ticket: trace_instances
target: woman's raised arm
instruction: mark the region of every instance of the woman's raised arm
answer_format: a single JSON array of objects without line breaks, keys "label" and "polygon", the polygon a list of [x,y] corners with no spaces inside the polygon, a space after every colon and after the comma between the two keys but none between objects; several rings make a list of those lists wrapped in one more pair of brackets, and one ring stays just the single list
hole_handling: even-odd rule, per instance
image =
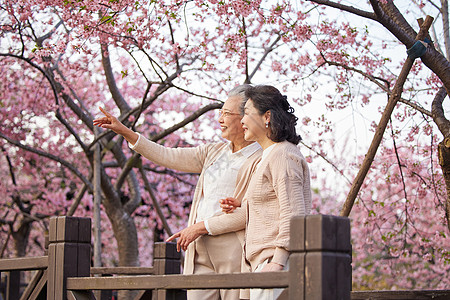
[{"label": "woman's raised arm", "polygon": [[127,127],[116,118],[106,111],[103,108],[99,107],[100,111],[106,116],[98,118],[93,121],[93,125],[103,128],[111,130],[118,134],[122,135],[129,143],[133,145],[137,142],[139,135]]}]

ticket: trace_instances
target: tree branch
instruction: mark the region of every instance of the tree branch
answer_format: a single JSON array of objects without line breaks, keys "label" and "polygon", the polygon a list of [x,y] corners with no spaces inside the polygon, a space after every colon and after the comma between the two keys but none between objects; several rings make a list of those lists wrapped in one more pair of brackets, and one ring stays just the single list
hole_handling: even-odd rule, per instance
[{"label": "tree branch", "polygon": [[83,176],[75,167],[65,160],[54,155],[31,147],[23,144],[18,141],[12,139],[0,132],[0,137],[4,139],[10,143],[22,149],[36,154],[54,161],[60,163],[67,168],[75,175],[83,181],[88,186],[91,191],[94,189],[88,179]]},{"label": "tree branch", "polygon": [[[159,86],[153,94],[145,103],[138,106],[130,110],[126,113],[124,115],[120,115],[118,119],[126,125],[126,121],[129,117],[131,115],[138,114],[138,113],[143,111],[150,105],[162,94],[170,88],[169,84],[166,84]],[[100,140],[105,137],[105,138],[109,139],[113,137],[115,133],[109,130],[106,130],[101,133],[96,137],[94,139],[89,145],[87,148],[90,149]]]},{"label": "tree branch", "polygon": [[164,228],[169,236],[173,235],[173,233],[169,225],[168,224],[166,219],[158,202],[151,186],[148,180],[144,170],[141,165],[139,169],[142,179],[143,179],[146,190],[148,191],[152,201],[154,207],[162,223]]},{"label": "tree branch", "polygon": [[[377,17],[377,21],[381,24],[398,39],[408,48],[409,48],[414,44],[416,35],[415,31],[412,28],[407,22],[392,1],[386,1],[386,3],[382,3],[377,0],[369,0],[372,6]],[[385,13],[389,11],[389,15]]]},{"label": "tree branch", "polygon": [[[390,121],[390,126],[393,143],[393,147],[395,152],[396,157],[398,166],[399,168],[399,172],[401,176],[403,189],[405,200],[409,199],[406,191],[406,186],[403,171],[401,162],[397,147],[394,135],[394,130],[392,125],[392,121]],[[406,207],[405,209],[407,209]]]},{"label": "tree branch", "polygon": [[331,161],[324,155],[318,152],[310,146],[301,141],[300,143],[320,157],[334,169],[341,175],[343,176],[346,181],[350,184],[352,183],[350,179],[346,176],[345,175],[343,171],[341,170]]},{"label": "tree branch", "polygon": [[174,88],[184,92],[193,96],[195,96],[201,98],[210,100],[219,102],[223,104],[223,101],[215,98],[203,95],[198,94],[183,88],[173,84],[172,85]]},{"label": "tree branch", "polygon": [[375,14],[370,12],[358,9],[352,6],[342,5],[344,4],[333,2],[335,1],[321,0],[306,0],[308,1],[327,6],[351,13],[359,16],[377,21],[377,18]]},{"label": "tree branch", "polygon": [[252,82],[251,81],[254,76],[265,59],[269,54],[271,52],[275,49],[275,45],[281,40],[281,34],[279,33],[277,37],[271,44],[268,48],[266,48],[264,53],[260,60],[258,62],[254,69],[248,78],[248,82]]},{"label": "tree branch", "polygon": [[3,148],[5,147],[1,147],[1,148],[4,153],[7,160],[9,170],[12,181],[12,183],[15,187],[17,185],[14,172],[12,163],[11,162],[9,155],[6,153],[6,149]]},{"label": "tree branch", "polygon": [[172,133],[188,124],[189,123],[195,120],[207,112],[212,110],[221,108],[223,104],[221,103],[213,103],[207,105],[193,113],[182,121],[151,137],[152,142],[153,141],[157,141]]},{"label": "tree branch", "polygon": [[441,0],[442,6],[441,10],[443,25],[443,34],[445,49],[446,56],[449,60],[450,58],[450,39],[449,20],[449,14],[448,1]]},{"label": "tree branch", "polygon": [[[352,71],[357,73],[368,79],[379,87],[389,95],[391,95],[392,91],[385,85],[384,85],[378,81],[382,81],[387,84],[388,83],[390,83],[385,79],[379,77],[373,76],[360,70],[350,66],[336,62],[329,61],[325,59],[326,58],[322,56],[326,64],[343,68],[348,71]],[[426,115],[432,117],[432,113],[419,105],[408,100],[400,97],[398,101],[405,104]]]},{"label": "tree branch", "polygon": [[443,102],[447,94],[445,87],[441,87],[438,92],[435,96],[432,102],[432,116],[434,121],[438,127],[441,133],[443,134],[444,138],[449,136],[450,134],[450,122],[445,116],[444,110],[443,107]]},{"label": "tree branch", "polygon": [[37,46],[40,47],[42,47],[45,40],[49,38],[54,34],[58,27],[62,25],[63,23],[61,19],[54,27],[53,29],[52,29],[47,33],[37,38],[36,39],[35,41]]},{"label": "tree branch", "polygon": [[118,88],[115,80],[111,64],[110,56],[108,46],[102,41],[101,46],[102,65],[104,70],[107,83],[112,97],[120,110],[122,114],[129,111],[130,107],[123,97]]},{"label": "tree branch", "polygon": [[[87,185],[83,183],[83,187],[79,190],[77,195],[75,198],[66,214],[68,216],[73,216],[81,200],[84,196],[84,195],[87,190]],[[89,180],[93,179],[92,178],[92,176],[90,176]]]},{"label": "tree branch", "polygon": [[[174,33],[169,17],[170,16],[167,16],[167,20],[169,27],[169,28],[171,39],[172,46],[176,45],[175,44],[175,40]],[[175,56],[176,68],[179,69],[180,69],[179,58],[177,53],[175,51]]]},{"label": "tree branch", "polygon": [[242,25],[243,33],[245,36],[244,46],[246,55],[245,62],[245,79],[244,83],[246,84],[250,84],[249,72],[249,68],[248,49],[248,38],[246,30],[245,17],[242,17]]}]

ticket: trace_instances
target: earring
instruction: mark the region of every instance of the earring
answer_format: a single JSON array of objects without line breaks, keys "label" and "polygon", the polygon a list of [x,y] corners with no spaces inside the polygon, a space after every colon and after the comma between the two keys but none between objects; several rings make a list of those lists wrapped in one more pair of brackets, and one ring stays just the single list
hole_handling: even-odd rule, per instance
[{"label": "earring", "polygon": [[265,124],[265,128],[269,128],[269,122],[266,122]]}]

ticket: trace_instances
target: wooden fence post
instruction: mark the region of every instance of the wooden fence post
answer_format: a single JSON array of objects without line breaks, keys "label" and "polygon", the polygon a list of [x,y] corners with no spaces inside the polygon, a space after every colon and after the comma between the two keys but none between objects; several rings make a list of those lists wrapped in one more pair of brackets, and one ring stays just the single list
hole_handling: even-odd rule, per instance
[{"label": "wooden fence post", "polygon": [[6,300],[8,300],[19,299],[20,293],[20,271],[9,271],[8,273],[7,271],[6,282]]},{"label": "wooden fence post", "polygon": [[328,215],[312,215],[304,217],[294,217],[291,221],[291,226],[289,270],[290,274],[289,285],[289,299],[304,300],[319,300],[332,299],[345,300],[350,299],[351,287],[351,274],[352,274],[351,263],[350,222],[348,218]]},{"label": "wooden fence post", "polygon": [[90,268],[91,256],[90,252],[91,244],[91,222],[90,218],[83,218],[64,216],[66,217],[53,217],[50,219],[49,234],[48,267],[47,300],[63,300],[67,299],[66,282],[67,277],[90,277]]},{"label": "wooden fence post", "polygon": [[[176,251],[176,243],[158,242],[154,244],[154,275],[173,274],[180,274],[180,268],[181,264],[180,259],[182,254]],[[152,295],[152,300],[175,300],[186,299],[186,295],[185,291],[177,290],[155,290]]]}]

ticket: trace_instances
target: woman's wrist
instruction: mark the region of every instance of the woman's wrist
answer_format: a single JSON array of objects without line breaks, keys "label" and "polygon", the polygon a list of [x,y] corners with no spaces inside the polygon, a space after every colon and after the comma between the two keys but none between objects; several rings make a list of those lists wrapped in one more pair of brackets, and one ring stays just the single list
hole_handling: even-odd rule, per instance
[{"label": "woman's wrist", "polygon": [[276,262],[269,262],[269,264],[277,265],[278,266],[283,267],[285,266],[281,264]]},{"label": "woman's wrist", "polygon": [[194,224],[197,234],[202,235],[208,234],[208,230],[206,228],[204,221],[201,221],[201,222]]},{"label": "woman's wrist", "polygon": [[123,125],[123,127],[120,133],[131,145],[135,145],[138,140],[139,136],[139,134],[130,129]]}]

